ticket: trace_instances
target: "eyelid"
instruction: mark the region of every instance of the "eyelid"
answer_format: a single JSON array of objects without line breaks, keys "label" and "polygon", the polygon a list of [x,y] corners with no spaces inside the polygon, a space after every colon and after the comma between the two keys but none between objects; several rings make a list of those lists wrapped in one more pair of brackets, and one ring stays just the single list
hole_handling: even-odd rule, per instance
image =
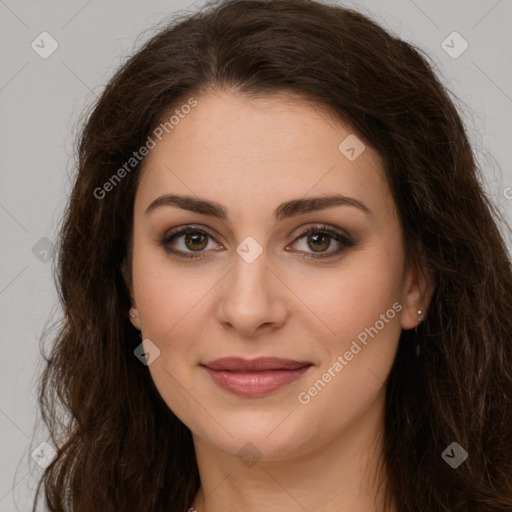
[{"label": "eyelid", "polygon": [[300,230],[294,234],[294,242],[298,238],[311,231],[317,231],[331,233],[336,234],[347,239],[351,239],[350,235],[339,228],[322,223],[318,223],[316,224],[314,223],[298,229]]},{"label": "eyelid", "polygon": [[[355,246],[352,236],[339,228],[322,223],[313,223],[301,228],[295,233],[292,241],[287,247],[296,243],[307,234],[311,232],[317,232],[327,234],[328,237],[342,245],[340,249],[323,253],[306,252],[302,251],[298,251],[306,259],[314,260],[334,258],[346,249]],[[194,251],[185,251],[170,249],[168,246],[172,240],[193,231],[202,232],[209,236],[217,244],[216,236],[211,229],[199,224],[187,224],[171,230],[162,237],[158,244],[163,246],[164,250],[180,258],[192,260],[200,259],[206,256],[212,249],[208,251],[197,251],[197,255],[193,256]]]}]

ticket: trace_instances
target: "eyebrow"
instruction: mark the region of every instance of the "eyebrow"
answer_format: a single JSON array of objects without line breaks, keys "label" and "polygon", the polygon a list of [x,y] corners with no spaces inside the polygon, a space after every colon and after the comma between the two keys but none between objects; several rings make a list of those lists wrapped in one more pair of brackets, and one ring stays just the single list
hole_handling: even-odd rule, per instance
[{"label": "eyebrow", "polygon": [[[295,199],[287,201],[278,206],[274,211],[274,218],[276,222],[299,215],[324,209],[337,206],[351,206],[361,210],[367,214],[371,214],[370,210],[363,202],[351,197],[338,194],[332,194],[323,196]],[[145,216],[161,208],[168,206],[175,206],[182,209],[214,217],[223,220],[228,220],[228,210],[220,204],[215,202],[188,195],[166,194],[155,199],[147,208],[144,214]]]}]

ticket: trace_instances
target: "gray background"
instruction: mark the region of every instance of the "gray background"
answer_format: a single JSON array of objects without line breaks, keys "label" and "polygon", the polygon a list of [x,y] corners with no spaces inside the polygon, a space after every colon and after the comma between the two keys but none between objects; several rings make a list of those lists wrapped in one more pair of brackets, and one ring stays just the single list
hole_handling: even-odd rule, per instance
[{"label": "gray background", "polygon": [[[42,368],[38,339],[49,316],[60,312],[51,272],[51,242],[55,240],[65,201],[70,191],[74,160],[73,145],[82,112],[101,92],[111,74],[123,61],[125,56],[136,48],[153,33],[151,29],[177,11],[199,8],[203,2],[157,0],[150,3],[139,0],[102,2],[98,0],[44,1],[0,0],[0,28],[2,65],[0,71],[0,137],[2,148],[0,155],[0,223],[2,246],[0,258],[0,306],[3,356],[0,360],[1,374],[0,399],[0,511],[29,510],[35,481],[42,471],[30,455],[47,437],[45,432],[35,430],[37,416],[36,395],[39,372]],[[367,13],[383,26],[426,51],[434,60],[440,78],[459,99],[458,104],[484,173],[486,190],[510,223],[512,219],[512,146],[511,142],[512,90],[512,0],[368,0],[342,3]],[[45,30],[58,42],[58,49],[44,60],[30,45]],[[440,45],[455,30],[470,44],[458,58],[451,57]],[[447,39],[454,52],[460,49],[460,41]]]}]

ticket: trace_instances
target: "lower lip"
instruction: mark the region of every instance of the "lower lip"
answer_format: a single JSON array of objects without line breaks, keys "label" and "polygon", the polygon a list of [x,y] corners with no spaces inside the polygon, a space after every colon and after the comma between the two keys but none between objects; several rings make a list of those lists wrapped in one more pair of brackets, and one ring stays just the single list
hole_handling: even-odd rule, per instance
[{"label": "lower lip", "polygon": [[235,394],[248,397],[255,397],[262,396],[271,392],[282,388],[300,378],[311,366],[307,366],[293,370],[271,370],[255,372],[242,372],[213,370],[207,367],[204,367],[216,384],[221,388]]}]

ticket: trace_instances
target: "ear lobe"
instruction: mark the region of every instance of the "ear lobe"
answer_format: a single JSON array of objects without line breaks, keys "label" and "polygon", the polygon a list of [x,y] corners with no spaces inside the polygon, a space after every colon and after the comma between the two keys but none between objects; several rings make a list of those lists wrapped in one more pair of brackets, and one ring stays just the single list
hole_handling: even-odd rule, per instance
[{"label": "ear lobe", "polygon": [[138,310],[135,302],[133,288],[133,284],[131,268],[131,249],[129,246],[127,254],[124,257],[121,263],[120,268],[121,273],[125,288],[130,298],[131,306],[129,313],[129,319],[131,323],[137,330],[141,331],[141,325]]},{"label": "ear lobe", "polygon": [[133,289],[132,278],[126,256],[121,263],[121,272],[126,289],[130,297],[131,302],[132,306],[129,311],[129,319],[132,324],[136,329],[141,330],[140,318],[139,317],[138,310],[135,303]]},{"label": "ear lobe", "polygon": [[[410,268],[408,269],[404,287],[404,300],[402,318],[402,329],[407,330],[415,328],[420,322],[420,315],[422,320],[424,320],[428,310],[435,287],[432,276],[425,267],[421,267],[416,263],[411,263]],[[417,313],[421,310],[421,314]]]},{"label": "ear lobe", "polygon": [[141,325],[139,316],[138,311],[136,307],[132,307],[129,312],[130,320],[132,324],[137,330],[141,330]]}]

